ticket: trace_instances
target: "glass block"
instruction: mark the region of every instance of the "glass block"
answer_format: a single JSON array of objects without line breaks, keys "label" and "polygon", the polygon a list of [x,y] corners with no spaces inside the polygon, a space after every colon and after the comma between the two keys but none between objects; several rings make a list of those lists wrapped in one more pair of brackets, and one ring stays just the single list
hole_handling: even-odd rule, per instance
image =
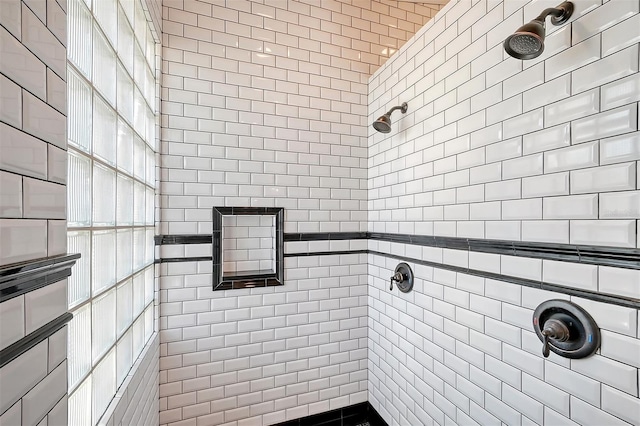
[{"label": "glass block", "polygon": [[117,231],[117,250],[116,254],[117,260],[117,281],[120,281],[132,274],[133,270],[132,251],[133,239],[133,229],[122,229]]},{"label": "glass block", "polygon": [[68,114],[67,118],[68,140],[70,144],[86,152],[90,152],[92,143],[92,109],[91,105],[92,99],[92,93],[89,84],[70,67],[68,67],[67,78]]},{"label": "glass block", "polygon": [[104,294],[96,298],[92,302],[92,312],[93,316],[92,327],[92,359],[94,364],[98,361],[101,356],[104,355],[115,342],[116,336],[116,289],[114,288]]},{"label": "glass block", "polygon": [[133,115],[133,82],[120,62],[118,62],[117,73],[118,82],[117,87],[117,110],[129,123],[133,123],[134,116]]},{"label": "glass block", "polygon": [[93,149],[94,155],[102,159],[106,162],[115,166],[116,162],[117,130],[117,116],[115,110],[110,107],[98,94],[94,94],[93,111],[94,120],[93,125]]},{"label": "glass block", "polygon": [[68,0],[67,35],[67,56],[70,62],[74,64],[87,79],[91,79],[92,63],[92,19],[90,10],[82,0]]},{"label": "glass block", "polygon": [[70,389],[77,385],[80,381],[91,369],[91,351],[87,349],[91,347],[91,303],[87,303],[77,310],[73,312],[73,317],[69,323],[67,343],[68,349],[68,384]]},{"label": "glass block", "polygon": [[145,260],[144,264],[147,265],[154,263],[155,254],[155,250],[154,239],[155,235],[154,228],[150,227],[151,228],[146,228],[146,233],[145,256]]},{"label": "glass block", "polygon": [[92,410],[93,422],[95,425],[103,415],[116,392],[116,352],[114,347],[95,368],[92,374],[92,389],[93,399]]},{"label": "glass block", "polygon": [[145,167],[146,171],[146,181],[148,185],[155,188],[156,180],[156,157],[154,152],[151,148],[147,147],[146,152],[146,163]]},{"label": "glass block", "polygon": [[141,314],[145,306],[144,302],[145,284],[145,279],[144,270],[133,277],[133,317],[135,318]]},{"label": "glass block", "polygon": [[118,55],[124,66],[128,71],[130,75],[133,75],[134,53],[134,37],[133,30],[128,21],[125,14],[124,9],[120,8],[118,18],[118,29],[119,33],[118,40]]},{"label": "glass block", "polygon": [[117,0],[98,0],[94,2],[93,13],[100,26],[114,47],[117,45]]},{"label": "glass block", "polygon": [[93,53],[93,84],[109,103],[114,107],[116,103],[116,58],[115,53],[109,45],[105,37],[96,24],[93,32],[94,36]]},{"label": "glass block", "polygon": [[135,130],[141,138],[145,138],[146,124],[146,110],[147,106],[143,96],[137,86],[134,92],[134,128]]},{"label": "glass block", "polygon": [[67,219],[69,228],[87,226],[91,226],[91,191],[92,187],[91,182],[91,160],[82,154],[69,149],[67,166],[68,170],[67,181]]},{"label": "glass block", "polygon": [[148,106],[146,110],[145,125],[145,141],[149,147],[154,147],[156,142],[155,139],[155,128],[156,124],[155,120],[155,116],[152,110]]},{"label": "glass block", "polygon": [[135,136],[134,139],[134,169],[133,174],[138,180],[144,181],[146,176],[145,177],[146,169],[145,171],[146,155],[146,146],[144,142],[139,137]]},{"label": "glass block", "polygon": [[135,10],[135,0],[119,0],[119,2],[122,7],[129,22],[131,26],[133,26]]},{"label": "glass block", "polygon": [[152,265],[148,267],[144,270],[145,278],[145,306],[152,302],[154,298],[155,288],[155,275],[154,266]]},{"label": "glass block", "polygon": [[105,231],[93,231],[92,252],[92,293],[94,296],[104,290],[114,285],[116,281],[116,257],[115,253],[116,239],[116,230],[107,230]]},{"label": "glass block", "polygon": [[121,174],[118,174],[117,179],[117,195],[116,218],[116,223],[120,226],[133,224],[133,207],[134,205],[133,180]]},{"label": "glass block", "polygon": [[133,291],[132,293],[133,283],[132,279],[128,279],[124,283],[117,287],[117,305],[116,309],[117,315],[117,333],[119,337],[132,323],[133,319]]},{"label": "glass block", "polygon": [[117,388],[120,387],[127,376],[133,364],[132,341],[132,330],[129,330],[120,340],[117,345],[117,373]]},{"label": "glass block", "polygon": [[155,198],[155,194],[153,189],[146,187],[146,202],[145,217],[145,221],[146,225],[154,225],[154,213],[155,209],[154,206]]},{"label": "glass block", "polygon": [[134,323],[132,328],[133,332],[133,359],[137,359],[141,352],[144,347],[145,340],[144,342],[145,329],[144,316],[139,316]]},{"label": "glass block", "polygon": [[116,198],[116,174],[113,170],[101,165],[94,163],[93,178],[93,222],[94,226],[115,226]]},{"label": "glass block", "polygon": [[145,266],[145,248],[146,244],[145,237],[146,237],[144,228],[135,228],[134,230],[133,253],[134,271],[138,271]]},{"label": "glass block", "polygon": [[91,425],[92,392],[92,379],[89,375],[86,380],[68,397],[68,426],[82,426]]},{"label": "glass block", "polygon": [[123,120],[119,118],[118,121],[118,136],[117,149],[118,169],[122,170],[131,175],[133,174],[133,137],[134,133],[132,128]]},{"label": "glass block", "polygon": [[146,197],[146,193],[145,186],[139,182],[135,182],[134,187],[134,225],[144,225],[146,217],[145,215]]},{"label": "glass block", "polygon": [[144,92],[145,98],[149,106],[153,106],[155,103],[155,80],[154,75],[151,69],[147,66],[145,69],[144,88]]},{"label": "glass block", "polygon": [[135,17],[134,31],[139,44],[142,46],[146,46],[146,37],[148,26],[147,20],[141,2],[135,2]]},{"label": "glass block", "polygon": [[149,305],[145,311],[144,315],[145,321],[145,328],[144,343],[146,344],[151,336],[154,330],[154,320],[153,322],[154,316],[153,317],[154,310],[153,312],[154,307],[153,305]]},{"label": "glass block", "polygon": [[137,43],[135,43],[134,50],[134,72],[133,74],[135,85],[140,89],[143,94],[145,93],[145,82],[147,67],[145,56],[143,51]]},{"label": "glass block", "polygon": [[90,260],[91,240],[90,231],[71,231],[67,233],[68,249],[69,253],[81,253],[81,258],[77,260],[75,264],[72,268],[72,274],[68,279],[68,305],[70,309],[89,298],[91,293],[90,282],[90,272],[91,264]]},{"label": "glass block", "polygon": [[149,68],[155,69],[155,55],[156,43],[151,32],[151,22],[147,26],[147,31],[145,47],[145,55],[147,63]]}]

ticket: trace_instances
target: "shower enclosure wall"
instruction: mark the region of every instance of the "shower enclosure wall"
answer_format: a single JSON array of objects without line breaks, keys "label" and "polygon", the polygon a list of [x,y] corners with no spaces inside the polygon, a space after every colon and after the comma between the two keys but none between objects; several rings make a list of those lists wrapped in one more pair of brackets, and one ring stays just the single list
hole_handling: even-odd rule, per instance
[{"label": "shower enclosure wall", "polygon": [[[329,11],[311,2],[288,2],[275,5],[236,2],[188,11],[187,4],[165,3],[164,78],[162,235],[210,235],[212,206],[281,206],[285,208],[285,285],[268,289],[211,291],[211,246],[196,237],[160,246],[161,268],[161,424],[280,422],[368,400],[389,424],[583,423],[590,418],[603,423],[633,423],[637,407],[638,349],[637,297],[638,271],[626,262],[623,267],[580,263],[574,246],[573,257],[539,257],[531,251],[479,252],[464,246],[466,239],[540,242],[565,255],[575,244],[619,247],[624,256],[637,255],[637,217],[637,201],[638,2],[579,1],[570,23],[548,29],[545,54],[527,63],[507,56],[501,45],[505,37],[541,11],[540,3],[479,1],[452,1],[369,79],[354,52],[378,25],[370,11],[331,1]],[[532,312],[539,303],[550,298],[571,298],[592,314],[604,332],[601,351],[583,361],[541,356],[542,344],[533,333]],[[417,278],[411,293],[389,292],[389,279],[397,263],[408,258]],[[396,115],[389,135],[377,134],[369,124],[389,108],[407,101],[409,112]],[[445,248],[404,243],[414,235],[453,237]],[[626,301],[624,306],[607,303],[571,289],[610,294]],[[375,10],[377,20],[410,18],[406,9]]]}]

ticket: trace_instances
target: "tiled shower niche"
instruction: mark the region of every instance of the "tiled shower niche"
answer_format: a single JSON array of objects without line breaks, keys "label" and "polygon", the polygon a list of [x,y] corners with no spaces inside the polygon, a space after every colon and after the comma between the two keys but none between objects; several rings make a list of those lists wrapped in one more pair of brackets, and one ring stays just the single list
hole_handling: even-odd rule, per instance
[{"label": "tiled shower niche", "polygon": [[283,232],[284,216],[284,208],[220,207],[214,207],[213,212],[213,228],[212,239],[214,290],[223,290],[284,285],[284,236]]}]

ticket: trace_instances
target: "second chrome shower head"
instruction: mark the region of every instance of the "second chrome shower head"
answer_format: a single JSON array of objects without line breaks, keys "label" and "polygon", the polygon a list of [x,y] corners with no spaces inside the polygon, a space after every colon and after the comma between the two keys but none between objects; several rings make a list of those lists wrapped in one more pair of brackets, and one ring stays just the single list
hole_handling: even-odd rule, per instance
[{"label": "second chrome shower head", "polygon": [[545,28],[545,21],[547,16],[552,15],[551,21],[553,25],[561,25],[568,21],[572,14],[574,9],[573,3],[569,1],[565,1],[555,8],[546,8],[537,18],[522,26],[513,34],[508,37],[504,42],[504,50],[511,56],[515,58],[524,60],[533,59],[541,55],[544,50]]},{"label": "second chrome shower head", "polygon": [[381,116],[376,120],[372,124],[375,130],[381,133],[389,133],[391,130],[391,115],[395,110],[400,109],[403,114],[407,112],[408,106],[406,102],[403,102],[400,106],[396,106],[392,108],[385,114]]}]

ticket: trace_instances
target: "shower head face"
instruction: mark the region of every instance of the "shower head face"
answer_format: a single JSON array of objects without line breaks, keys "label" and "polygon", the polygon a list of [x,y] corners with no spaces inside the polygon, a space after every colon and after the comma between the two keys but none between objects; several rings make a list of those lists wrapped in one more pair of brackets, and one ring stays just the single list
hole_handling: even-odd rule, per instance
[{"label": "shower head face", "polygon": [[377,120],[373,122],[373,126],[375,130],[381,133],[389,133],[391,130],[391,126],[390,115],[386,114],[377,119]]},{"label": "shower head face", "polygon": [[542,54],[544,50],[545,29],[544,22],[534,20],[518,29],[515,33],[511,35],[505,40],[504,45],[505,51],[511,56],[517,59],[524,59],[524,60],[536,58]]}]

